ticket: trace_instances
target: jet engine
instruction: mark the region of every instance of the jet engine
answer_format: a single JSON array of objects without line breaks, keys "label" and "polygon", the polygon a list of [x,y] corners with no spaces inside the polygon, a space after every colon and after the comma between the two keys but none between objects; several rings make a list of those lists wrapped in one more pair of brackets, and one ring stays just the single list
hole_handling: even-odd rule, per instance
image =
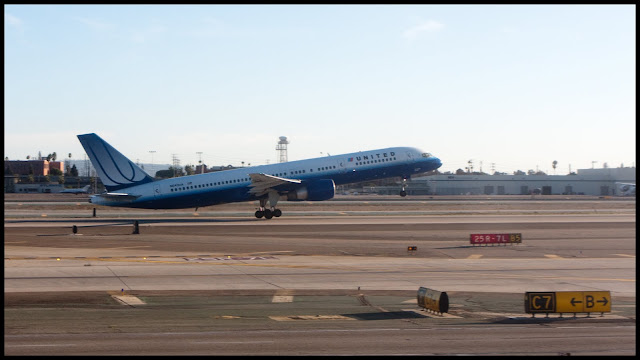
[{"label": "jet engine", "polygon": [[293,191],[288,192],[286,198],[287,201],[301,201],[305,200],[310,201],[319,201],[328,200],[334,197],[335,193],[335,182],[331,179],[320,179],[304,184],[306,185]]}]

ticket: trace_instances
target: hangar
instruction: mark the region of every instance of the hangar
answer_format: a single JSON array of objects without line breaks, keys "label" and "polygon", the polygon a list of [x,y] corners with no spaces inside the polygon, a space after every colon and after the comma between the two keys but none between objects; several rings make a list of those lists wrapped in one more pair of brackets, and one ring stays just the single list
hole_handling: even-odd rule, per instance
[{"label": "hangar", "polygon": [[[483,175],[465,174],[461,175],[447,174],[441,174],[416,177],[410,179],[406,190],[409,195],[529,195],[538,189],[542,195],[576,195],[609,196],[624,195],[618,193],[616,183],[635,183],[636,167],[631,167],[619,168],[584,169],[578,170],[576,174],[564,175]],[[363,192],[374,192],[380,194],[395,194],[399,191],[397,186],[383,186],[369,189],[363,188]]]}]

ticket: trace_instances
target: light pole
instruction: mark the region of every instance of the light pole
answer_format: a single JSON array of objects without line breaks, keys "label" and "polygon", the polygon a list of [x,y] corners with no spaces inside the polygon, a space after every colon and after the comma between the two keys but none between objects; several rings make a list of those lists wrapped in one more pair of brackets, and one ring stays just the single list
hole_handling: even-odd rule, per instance
[{"label": "light pole", "polygon": [[69,160],[66,167],[67,169],[67,173],[70,177],[71,161],[72,155],[70,152],[68,155]]},{"label": "light pole", "polygon": [[150,154],[151,152],[152,159],[151,166],[152,164],[151,169],[152,174],[153,172],[153,177],[155,178],[155,173],[153,171],[154,169],[154,153],[156,153],[156,151],[149,151]]},{"label": "light pole", "polygon": [[204,166],[203,166],[201,158],[202,152],[195,152],[198,154],[199,158],[199,164],[201,168],[201,174],[205,173],[204,172]]}]

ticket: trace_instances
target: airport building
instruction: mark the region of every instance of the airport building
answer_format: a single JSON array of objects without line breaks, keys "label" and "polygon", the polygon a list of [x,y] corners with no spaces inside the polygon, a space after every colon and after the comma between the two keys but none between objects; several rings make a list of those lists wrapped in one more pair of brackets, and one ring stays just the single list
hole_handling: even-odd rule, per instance
[{"label": "airport building", "polygon": [[[408,195],[527,195],[538,192],[542,195],[576,195],[609,196],[623,195],[618,192],[617,183],[635,183],[636,167],[623,168],[579,169],[576,174],[566,175],[477,175],[467,174],[461,175],[443,174],[415,177],[409,180],[406,190]],[[383,186],[371,188],[362,188],[364,192],[383,194],[397,194],[399,190],[399,186]]]},{"label": "airport building", "polygon": [[12,192],[19,193],[58,193],[64,190],[64,186],[62,184],[54,183],[34,183],[32,184],[15,184]]},{"label": "airport building", "polygon": [[22,161],[18,160],[4,160],[4,173],[12,175],[24,175],[45,176],[49,175],[52,169],[57,169],[64,174],[64,161],[31,160]]},{"label": "airport building", "polygon": [[96,191],[103,191],[104,187],[98,178],[82,177],[72,177],[68,176],[64,177],[64,185],[60,183],[60,177],[56,176],[33,176],[33,181],[30,181],[27,175],[10,175],[4,174],[4,193],[58,193],[67,188],[81,188],[87,185],[93,185],[94,180],[97,187]]}]

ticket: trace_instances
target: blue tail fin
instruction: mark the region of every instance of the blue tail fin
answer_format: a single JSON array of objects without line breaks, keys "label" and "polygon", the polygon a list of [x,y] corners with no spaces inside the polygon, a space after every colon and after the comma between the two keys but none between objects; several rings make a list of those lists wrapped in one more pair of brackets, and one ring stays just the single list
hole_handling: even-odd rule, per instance
[{"label": "blue tail fin", "polygon": [[97,135],[93,133],[89,134],[78,135],[78,138],[89,157],[99,177],[109,192],[137,185],[154,181],[149,175]]}]

